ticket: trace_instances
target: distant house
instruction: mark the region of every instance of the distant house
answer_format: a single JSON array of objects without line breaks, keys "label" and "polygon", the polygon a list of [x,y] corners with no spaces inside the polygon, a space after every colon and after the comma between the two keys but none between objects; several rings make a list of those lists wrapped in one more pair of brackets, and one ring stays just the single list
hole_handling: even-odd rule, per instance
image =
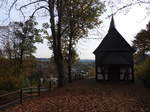
[{"label": "distant house", "polygon": [[114,22],[114,21],[113,17],[112,17],[109,29],[107,34],[100,44],[93,53],[95,54],[95,58],[96,76],[96,80],[101,80],[114,81],[127,80],[134,81],[134,75],[133,64],[134,66],[133,59],[133,54],[135,51],[126,41],[117,30],[115,27]]}]

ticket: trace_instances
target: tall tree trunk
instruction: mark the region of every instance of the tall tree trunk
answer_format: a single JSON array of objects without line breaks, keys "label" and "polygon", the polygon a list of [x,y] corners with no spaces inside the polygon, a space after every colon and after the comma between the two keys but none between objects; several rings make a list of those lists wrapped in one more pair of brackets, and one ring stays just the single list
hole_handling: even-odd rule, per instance
[{"label": "tall tree trunk", "polygon": [[68,77],[70,84],[72,81],[72,75],[71,71],[72,67],[72,45],[73,31],[73,22],[71,17],[69,22],[71,23],[69,23],[70,29],[69,43],[69,48],[68,61]]},{"label": "tall tree trunk", "polygon": [[56,28],[55,18],[54,11],[55,4],[55,0],[49,0],[49,7],[50,17],[51,29],[53,41],[53,47],[54,59],[57,67],[58,73],[58,87],[62,87],[63,86],[64,78],[64,63],[62,54],[61,43],[61,32],[62,16],[62,0],[57,0],[57,4],[58,16],[58,24]]},{"label": "tall tree trunk", "polygon": [[64,1],[60,0],[57,0],[57,5],[58,15],[58,19],[57,32],[57,36],[58,40],[57,38],[58,42],[57,41],[58,49],[58,61],[57,59],[58,63],[58,65],[59,69],[58,67],[59,71],[59,80],[58,78],[59,82],[58,86],[61,87],[63,86],[64,78],[64,61],[62,52],[61,39],[62,24],[63,11],[62,7],[63,9],[63,3],[62,2]]},{"label": "tall tree trunk", "polygon": [[71,66],[72,62],[72,58],[71,60],[72,57],[72,55],[71,51],[72,53],[71,48],[72,48],[71,45],[71,40],[70,38],[69,51],[68,64],[68,77],[70,84],[72,81],[72,72],[71,74],[72,64]]},{"label": "tall tree trunk", "polygon": [[21,67],[23,60],[24,51],[21,47],[20,54],[20,56],[19,63]]}]

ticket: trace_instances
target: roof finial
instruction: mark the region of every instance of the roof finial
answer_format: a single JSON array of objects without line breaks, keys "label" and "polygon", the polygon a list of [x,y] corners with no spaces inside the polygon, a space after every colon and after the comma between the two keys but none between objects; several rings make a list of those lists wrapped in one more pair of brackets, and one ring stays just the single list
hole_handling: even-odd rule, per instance
[{"label": "roof finial", "polygon": [[113,28],[115,28],[114,20],[113,15],[112,13],[112,16],[110,24],[109,31]]}]

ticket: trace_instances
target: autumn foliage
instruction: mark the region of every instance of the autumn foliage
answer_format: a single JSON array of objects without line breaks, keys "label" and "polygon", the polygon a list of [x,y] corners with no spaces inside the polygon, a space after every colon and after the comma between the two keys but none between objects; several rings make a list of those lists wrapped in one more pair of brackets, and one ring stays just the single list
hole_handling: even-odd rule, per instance
[{"label": "autumn foliage", "polygon": [[122,83],[98,83],[94,80],[83,80],[85,81],[80,81],[69,84],[66,86],[62,88],[60,88],[47,94],[43,97],[35,99],[31,101],[28,101],[22,104],[23,105],[18,105],[14,107],[8,109],[6,112],[149,112],[150,110],[150,99],[149,95],[150,93],[144,86],[136,84]]},{"label": "autumn foliage", "polygon": [[27,86],[29,84],[26,81],[28,77],[28,76],[32,75],[32,74],[36,69],[35,70],[36,65],[36,61],[34,59],[28,58],[25,60],[24,60],[22,65],[20,65],[14,60],[12,60],[4,58],[0,58],[0,88],[3,90],[12,90],[23,87]]}]

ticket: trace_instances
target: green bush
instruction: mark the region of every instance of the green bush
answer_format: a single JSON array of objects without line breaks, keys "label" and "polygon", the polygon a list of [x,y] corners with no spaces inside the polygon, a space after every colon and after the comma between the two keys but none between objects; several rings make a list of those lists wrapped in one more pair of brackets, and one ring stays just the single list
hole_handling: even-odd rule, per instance
[{"label": "green bush", "polygon": [[18,85],[18,88],[22,88],[29,87],[30,86],[30,82],[28,78],[27,78],[22,75],[19,79],[20,81],[20,85]]},{"label": "green bush", "polygon": [[0,78],[0,88],[4,90],[12,90],[16,88],[17,86],[18,80],[16,80],[16,78],[9,76],[5,77],[7,76],[3,77],[5,76],[1,77]]},{"label": "green bush", "polygon": [[28,80],[21,76],[20,77],[10,76],[12,75],[8,75],[6,76],[1,76],[0,79],[0,86],[1,90],[5,90],[9,91],[18,89],[23,87],[27,87],[29,83],[28,84]]},{"label": "green bush", "polygon": [[5,90],[9,91],[14,90],[21,88],[28,87],[30,84],[30,82],[28,78],[26,77],[29,77],[34,70],[32,68],[34,67],[30,66],[34,63],[33,62],[32,60],[25,60],[22,66],[22,67],[17,65],[19,64],[15,63],[15,60],[11,60],[3,58],[0,58],[0,88],[1,90]]},{"label": "green bush", "polygon": [[145,83],[145,84],[150,86],[150,57],[148,58],[147,58],[144,62],[140,64],[135,66],[135,75]]}]

